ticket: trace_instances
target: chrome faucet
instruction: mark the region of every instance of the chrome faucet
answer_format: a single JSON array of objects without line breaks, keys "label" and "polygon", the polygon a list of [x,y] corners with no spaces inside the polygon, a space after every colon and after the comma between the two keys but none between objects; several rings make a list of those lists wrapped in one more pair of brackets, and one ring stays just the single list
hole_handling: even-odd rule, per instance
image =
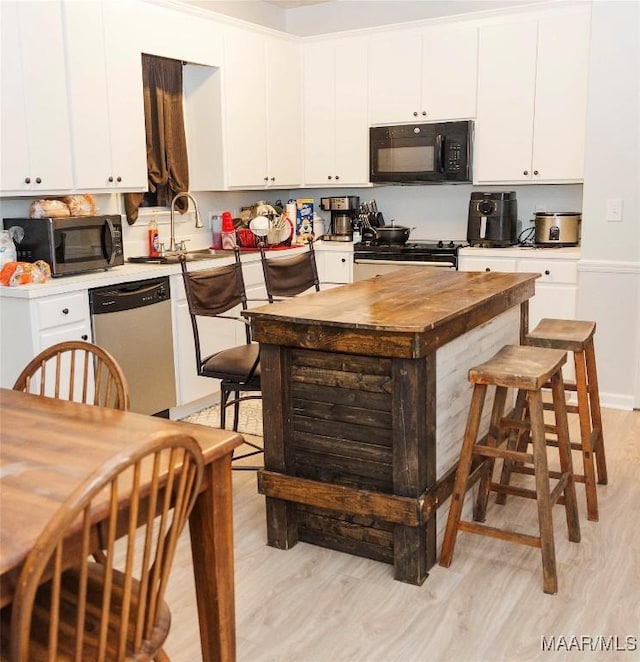
[{"label": "chrome faucet", "polygon": [[170,221],[170,233],[169,252],[172,253],[184,251],[184,242],[180,241],[180,248],[175,239],[175,225],[174,218],[175,204],[178,199],[182,197],[186,197],[192,201],[195,213],[195,228],[202,228],[203,224],[201,220],[196,200],[189,192],[178,192],[173,198],[171,202]]}]

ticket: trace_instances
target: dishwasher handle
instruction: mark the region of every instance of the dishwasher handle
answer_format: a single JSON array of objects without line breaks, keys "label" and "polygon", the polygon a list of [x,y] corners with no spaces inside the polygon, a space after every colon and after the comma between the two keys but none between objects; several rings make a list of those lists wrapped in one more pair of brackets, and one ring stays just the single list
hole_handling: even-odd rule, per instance
[{"label": "dishwasher handle", "polygon": [[164,278],[130,282],[115,286],[94,289],[89,291],[89,298],[91,314],[95,315],[130,310],[156,304],[170,300],[170,287],[168,278]]}]

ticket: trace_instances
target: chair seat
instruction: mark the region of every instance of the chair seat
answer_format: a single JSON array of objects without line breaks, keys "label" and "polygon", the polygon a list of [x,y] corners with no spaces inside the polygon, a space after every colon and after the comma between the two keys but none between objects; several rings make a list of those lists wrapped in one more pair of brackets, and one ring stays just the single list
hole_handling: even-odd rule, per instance
[{"label": "chair seat", "polygon": [[[259,354],[259,346],[256,342],[248,345],[242,345],[221,351],[205,359],[201,367],[201,375],[221,379],[229,379],[235,381],[242,381],[246,380],[255,364]],[[251,379],[259,382],[260,378],[260,367],[259,363]]]},{"label": "chair seat", "polygon": [[550,378],[566,361],[566,353],[560,350],[523,346],[505,346],[499,352],[486,362],[470,369],[469,374],[469,382],[481,384],[492,384],[498,386],[531,390],[540,389]]},{"label": "chair seat", "polygon": [[[158,620],[150,639],[143,642],[140,649],[134,650],[132,643],[140,584],[134,579],[131,587],[134,598],[129,619],[130,624],[127,644],[125,650],[126,659],[152,660],[155,653],[160,650],[168,634],[171,620],[171,615],[167,604],[163,601],[160,608]],[[49,635],[51,581],[40,586],[34,606],[32,621],[31,645],[29,650],[30,662],[44,662],[48,660],[48,633]],[[104,591],[103,571],[105,567],[92,562],[88,567],[88,581],[87,604],[85,610],[85,632],[97,632],[100,624],[99,618]],[[62,577],[61,628],[63,632],[75,628],[78,606],[76,597],[78,589],[79,573],[73,569],[64,573]],[[124,574],[114,570],[112,590],[112,612],[117,614],[127,579]],[[59,637],[59,644],[57,660],[73,660],[75,655],[71,645],[75,643],[75,637]],[[97,637],[87,636],[84,640],[82,658],[83,662],[90,662],[99,658],[95,645]],[[3,636],[9,632],[10,609],[5,609],[2,613],[3,651],[2,660],[8,659],[9,641]],[[110,628],[107,646],[107,659],[117,659],[117,628]]]},{"label": "chair seat", "polygon": [[526,335],[525,344],[569,351],[582,351],[587,343],[595,334],[596,323],[592,321],[549,319],[542,319],[533,331]]}]

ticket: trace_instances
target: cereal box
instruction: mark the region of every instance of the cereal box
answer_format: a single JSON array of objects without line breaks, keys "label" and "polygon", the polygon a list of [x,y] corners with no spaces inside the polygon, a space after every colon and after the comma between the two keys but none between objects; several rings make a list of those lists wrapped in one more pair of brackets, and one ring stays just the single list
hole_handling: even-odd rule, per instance
[{"label": "cereal box", "polygon": [[296,224],[295,241],[299,244],[303,244],[314,240],[313,230],[314,199],[296,199]]}]

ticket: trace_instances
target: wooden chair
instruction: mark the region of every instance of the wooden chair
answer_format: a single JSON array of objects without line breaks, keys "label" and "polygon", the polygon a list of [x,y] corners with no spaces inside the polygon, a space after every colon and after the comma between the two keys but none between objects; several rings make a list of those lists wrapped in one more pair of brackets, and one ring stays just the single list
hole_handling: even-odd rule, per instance
[{"label": "wooden chair", "polygon": [[260,244],[261,259],[266,289],[269,303],[273,303],[276,297],[281,298],[286,298],[295,296],[313,288],[319,292],[320,286],[317,269],[313,242],[308,242],[308,250],[298,255],[284,258],[273,257],[269,259],[266,255],[264,244]]},{"label": "wooden chair", "polygon": [[[533,331],[526,335],[523,344],[562,350],[573,353],[575,372],[575,382],[564,382],[564,388],[567,393],[575,392],[578,404],[567,404],[567,413],[578,415],[580,431],[580,441],[576,441],[571,444],[573,450],[581,451],[583,472],[575,475],[576,481],[585,484],[588,520],[595,521],[599,519],[596,485],[596,467],[599,484],[607,484],[608,480],[605,452],[594,343],[596,323],[592,321],[549,319],[542,319]],[[547,439],[548,444],[555,445],[555,439]],[[548,432],[557,434],[553,427],[549,426]],[[550,403],[544,403],[545,410],[550,408]]]},{"label": "wooden chair", "polygon": [[[229,313],[239,306],[243,311],[248,307],[239,250],[236,248],[234,264],[189,272],[185,260],[180,261],[194,338],[197,375],[221,380],[220,427],[226,429],[226,407],[234,406],[233,430],[238,431],[239,406],[242,401],[261,398],[260,392],[261,386],[258,344],[252,342],[248,319]],[[203,357],[198,322],[198,317],[204,317],[234,320],[244,326],[245,344],[219,351]],[[245,440],[254,450],[243,455],[234,455],[234,461],[264,452],[262,447]],[[237,469],[255,470],[260,467],[241,465]],[[246,391],[254,395],[240,395]]]},{"label": "wooden chair", "polygon": [[[557,593],[557,578],[552,513],[552,506],[562,499],[565,507],[569,541],[580,542],[580,531],[562,378],[562,366],[566,361],[566,353],[559,350],[520,346],[506,346],[486,362],[469,370],[469,379],[474,385],[472,399],[455,480],[439,563],[447,568],[451,563],[458,530],[489,536],[541,549],[543,576],[543,589],[545,593]],[[490,490],[536,499],[537,503],[539,535],[535,536],[497,528],[480,523],[485,521],[488,498]],[[558,448],[561,468],[556,485],[551,489],[546,450],[543,406],[541,388],[550,381],[552,385],[553,400],[558,436]],[[534,465],[535,490],[491,482],[496,458]],[[503,447],[507,430],[527,430],[530,434],[533,447],[532,454]],[[486,392],[489,385],[496,386],[487,441],[477,439]],[[480,479],[472,522],[461,520],[463,501],[474,475]],[[519,390],[512,418],[505,418],[508,388]],[[529,420],[524,420],[521,409],[528,398]],[[473,458],[483,460],[478,470],[473,469]]]},{"label": "wooden chair", "polygon": [[[12,662],[36,662],[61,659],[78,662],[168,659],[161,648],[169,632],[171,617],[164,596],[178,540],[194,504],[202,481],[204,464],[199,445],[189,436],[170,433],[153,435],[149,440],[120,452],[84,480],[58,510],[37,540],[22,569],[12,604],[2,612],[3,649]],[[98,546],[97,525],[105,532],[104,563],[91,562],[90,555]]]},{"label": "wooden chair", "polygon": [[56,344],[44,350],[31,360],[21,373],[14,384],[13,389],[46,396],[123,410],[128,410],[130,406],[130,394],[125,376],[115,359],[105,350],[93,344],[82,341],[70,341]]}]

